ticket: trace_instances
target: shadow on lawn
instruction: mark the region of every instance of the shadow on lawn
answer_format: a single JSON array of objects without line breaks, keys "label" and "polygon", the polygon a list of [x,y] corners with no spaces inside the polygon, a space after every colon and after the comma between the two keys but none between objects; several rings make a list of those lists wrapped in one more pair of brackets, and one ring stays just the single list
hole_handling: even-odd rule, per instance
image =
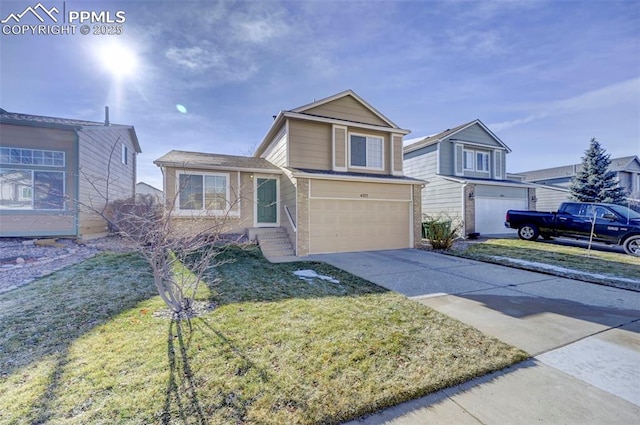
[{"label": "shadow on lawn", "polygon": [[229,339],[225,335],[205,321],[194,319],[192,320],[172,320],[168,328],[167,348],[169,375],[161,419],[163,424],[184,423],[194,423],[203,424],[207,422],[207,418],[215,411],[225,410],[224,416],[234,423],[242,423],[246,422],[247,408],[250,404],[250,400],[246,400],[242,395],[220,388],[217,392],[215,399],[202,400],[198,393],[203,383],[195,376],[191,366],[191,359],[194,355],[189,353],[194,332],[208,334],[206,341],[218,341],[225,346],[231,357],[238,359],[238,366],[235,372],[236,376],[243,376],[249,373],[257,374],[261,381],[265,382],[269,380],[268,374],[264,369],[259,367],[247,356]]},{"label": "shadow on lawn", "polygon": [[134,307],[142,301],[157,295],[147,264],[143,259],[131,254],[102,254],[70,267],[63,269],[30,284],[0,295],[0,328],[4,330],[0,338],[0,370],[3,376],[9,376],[17,369],[37,362],[47,356],[54,356],[57,360],[48,392],[55,392],[56,378],[65,363],[67,350],[76,340],[92,329],[105,323],[118,314]]}]

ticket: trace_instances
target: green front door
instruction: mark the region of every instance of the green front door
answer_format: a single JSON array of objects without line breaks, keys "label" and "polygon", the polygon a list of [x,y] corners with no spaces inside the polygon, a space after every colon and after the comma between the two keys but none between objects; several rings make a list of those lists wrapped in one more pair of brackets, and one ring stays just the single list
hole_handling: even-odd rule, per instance
[{"label": "green front door", "polygon": [[257,223],[277,223],[277,183],[275,179],[257,178]]}]

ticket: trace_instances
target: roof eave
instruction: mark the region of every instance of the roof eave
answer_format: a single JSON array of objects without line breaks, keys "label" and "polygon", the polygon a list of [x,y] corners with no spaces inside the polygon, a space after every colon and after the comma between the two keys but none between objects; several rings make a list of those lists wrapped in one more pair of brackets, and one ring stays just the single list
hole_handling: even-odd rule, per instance
[{"label": "roof eave", "polygon": [[170,168],[187,169],[200,169],[204,170],[227,171],[246,172],[268,174],[283,174],[282,169],[271,169],[252,167],[243,167],[227,166],[215,165],[191,162],[185,161],[187,162],[166,161],[156,160],[152,162],[157,166],[162,168],[166,167]]}]

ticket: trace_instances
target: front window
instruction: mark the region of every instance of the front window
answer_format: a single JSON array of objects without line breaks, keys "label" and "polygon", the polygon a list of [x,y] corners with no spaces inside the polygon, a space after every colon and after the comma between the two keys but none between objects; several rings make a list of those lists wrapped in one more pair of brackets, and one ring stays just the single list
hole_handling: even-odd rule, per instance
[{"label": "front window", "polygon": [[350,165],[353,167],[358,167],[378,169],[383,169],[383,139],[380,137],[376,137],[357,135],[350,135]]},{"label": "front window", "polygon": [[64,172],[56,171],[41,171],[33,170],[0,168],[0,209],[39,210],[60,210],[64,209]]},{"label": "front window", "polygon": [[33,149],[26,149],[6,147],[2,147],[0,150],[0,164],[23,165],[33,165],[51,167],[65,167],[65,153],[61,151],[56,151]]},{"label": "front window", "polygon": [[229,180],[227,175],[221,174],[180,174],[178,179],[179,203],[179,209],[187,211],[202,211],[223,212],[227,210],[229,206],[228,201],[229,188],[228,184]]},{"label": "front window", "polygon": [[475,171],[474,160],[474,153],[475,152],[466,150],[464,151],[463,160],[463,166],[465,171]]}]

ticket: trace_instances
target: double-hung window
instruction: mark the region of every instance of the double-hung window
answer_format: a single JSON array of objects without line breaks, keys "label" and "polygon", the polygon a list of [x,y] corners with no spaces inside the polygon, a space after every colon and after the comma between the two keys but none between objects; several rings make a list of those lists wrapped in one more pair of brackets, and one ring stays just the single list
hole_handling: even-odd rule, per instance
[{"label": "double-hung window", "polygon": [[353,167],[370,168],[379,170],[383,169],[383,138],[380,137],[350,134],[350,165]]},{"label": "double-hung window", "polygon": [[230,206],[229,201],[229,176],[225,174],[202,173],[204,174],[187,173],[179,175],[178,181],[179,203],[179,208],[181,211],[208,212],[222,214],[226,212]]},{"label": "double-hung window", "polygon": [[489,153],[481,151],[477,151],[464,149],[463,152],[463,167],[464,171],[485,172],[490,172],[490,167],[489,162],[490,160]]},{"label": "double-hung window", "polygon": [[489,172],[489,154],[485,152],[476,152],[476,171],[481,172]]},{"label": "double-hung window", "polygon": [[65,167],[65,153],[61,151],[55,151],[35,149],[27,149],[3,147],[0,150],[0,209],[11,210],[63,210],[65,206],[65,172],[58,169]]}]

